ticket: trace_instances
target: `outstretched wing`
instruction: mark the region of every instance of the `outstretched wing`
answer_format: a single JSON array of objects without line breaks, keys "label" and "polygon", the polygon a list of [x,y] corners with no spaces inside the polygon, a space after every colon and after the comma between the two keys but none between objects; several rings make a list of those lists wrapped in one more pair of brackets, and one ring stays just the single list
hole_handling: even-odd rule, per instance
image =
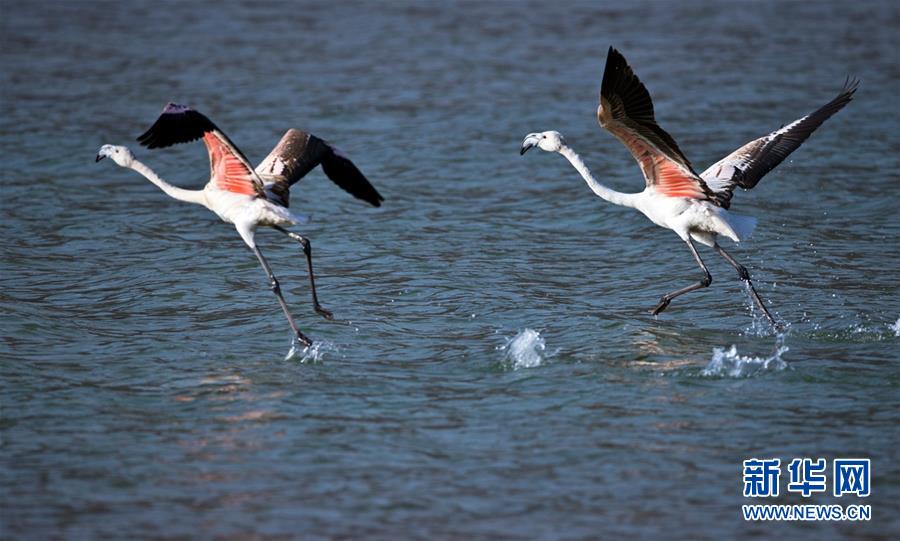
[{"label": "outstretched wing", "polygon": [[673,197],[686,197],[698,199],[709,199],[713,194],[695,172],[673,138],[656,123],[652,101],[649,93],[622,56],[616,49],[610,47],[604,72],[597,115],[600,125],[609,131],[625,145],[640,165],[648,186],[655,187],[661,194]]},{"label": "outstretched wing", "polygon": [[162,148],[203,138],[208,150],[210,161],[210,183],[217,189],[240,194],[257,196],[264,194],[262,182],[240,150],[203,114],[186,106],[169,103],[156,121],[147,131],[137,138],[140,144],[152,149]]},{"label": "outstretched wing", "polygon": [[355,197],[378,207],[384,199],[353,163],[328,143],[313,135],[291,128],[284,135],[276,146],[270,153],[256,168],[256,172],[266,183],[267,189],[287,207],[289,188],[314,168],[321,164],[324,173],[337,185]]},{"label": "outstretched wing", "polygon": [[849,103],[858,86],[858,81],[852,81],[848,79],[839,95],[817,110],[767,135],[749,142],[711,166],[700,175],[722,202],[721,206],[728,209],[735,186],[750,190],[770,171],[778,165],[795,150],[825,121]]}]

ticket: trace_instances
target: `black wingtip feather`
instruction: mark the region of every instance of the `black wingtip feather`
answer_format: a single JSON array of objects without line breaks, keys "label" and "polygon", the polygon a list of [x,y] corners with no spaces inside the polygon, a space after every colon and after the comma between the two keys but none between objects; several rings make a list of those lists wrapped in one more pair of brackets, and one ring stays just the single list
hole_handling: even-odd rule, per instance
[{"label": "black wingtip feather", "polygon": [[859,85],[859,80],[848,76],[845,81],[840,93],[832,100],[817,110],[812,113],[807,117],[811,126],[809,133],[813,131],[826,120],[846,106],[852,100]]},{"label": "black wingtip feather", "polygon": [[608,50],[608,55],[601,85],[601,96],[611,103],[617,95],[621,101],[626,116],[639,123],[652,132],[672,152],[678,156],[688,168],[692,170],[690,162],[672,137],[656,123],[653,103],[649,92],[630,66],[624,56],[614,47],[610,46]]},{"label": "black wingtip feather", "polygon": [[848,75],[842,88],[839,98],[843,98],[846,102],[852,101],[853,97],[859,86],[860,80],[854,77]]},{"label": "black wingtip feather", "polygon": [[149,129],[138,137],[137,141],[142,145],[151,149],[168,147],[180,143],[184,143],[196,140],[203,136],[206,132],[217,130],[216,126],[204,115],[186,106],[176,104],[169,102],[160,116]]},{"label": "black wingtip feather", "polygon": [[384,199],[358,168],[347,158],[330,150],[322,160],[321,165],[326,176],[351,195],[370,204],[375,207],[380,207]]},{"label": "black wingtip feather", "polygon": [[[601,85],[601,95],[606,96],[607,100],[617,89],[621,90],[624,87],[636,86],[634,90],[645,93],[650,106],[650,117],[653,118],[653,112],[652,103],[650,99],[649,93],[641,82],[636,77],[622,54],[611,45],[609,48],[605,67]],[[638,85],[633,85],[635,79]]]}]

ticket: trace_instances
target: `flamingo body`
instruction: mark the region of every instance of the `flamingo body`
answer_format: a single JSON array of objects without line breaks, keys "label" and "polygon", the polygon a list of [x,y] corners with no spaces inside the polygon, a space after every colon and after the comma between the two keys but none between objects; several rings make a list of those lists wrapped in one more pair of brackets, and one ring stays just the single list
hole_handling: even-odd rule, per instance
[{"label": "flamingo body", "polygon": [[152,149],[202,139],[207,148],[210,162],[210,179],[202,190],[186,190],[169,184],[147,166],[136,159],[127,147],[103,144],[98,153],[97,162],[108,156],[120,166],[132,169],[141,174],[174,199],[205,206],[224,221],[233,224],[243,240],[256,255],[270,279],[270,285],[298,340],[308,346],[313,343],[299,331],[281,294],[279,283],[256,243],[255,234],[259,226],[271,227],[300,242],[306,256],[314,307],[317,313],[330,320],[333,316],[318,303],[313,273],[310,240],[281,227],[299,224],[304,220],[289,210],[289,188],[316,166],[321,165],[326,175],[345,191],[375,206],[379,206],[383,198],[349,159],[329,144],[313,135],[293,129],[288,130],[266,159],[255,169],[228,137],[205,116],[189,107],[169,103],[158,119],[137,141]]},{"label": "flamingo body", "polygon": [[622,193],[611,189],[598,182],[576,152],[566,145],[564,138],[555,131],[528,134],[523,142],[521,154],[533,147],[563,155],[579,172],[595,194],[611,203],[636,209],[657,225],[672,230],[686,243],[704,273],[702,281],[663,296],[659,303],[651,312],[657,314],[664,310],[673,298],[711,284],[711,275],[693,245],[693,240],[711,247],[732,265],[749,288],[754,301],[773,325],[779,327],[753,288],[748,271],[718,245],[717,236],[723,236],[737,243],[749,237],[756,225],[756,218],[733,213],[729,210],[734,188],[752,189],[770,171],[801,145],[820,125],[852,100],[859,82],[848,80],[838,96],[815,111],[767,135],[749,142],[698,175],[672,137],[657,124],[650,94],[618,51],[610,46],[602,82],[597,116],[599,123],[623,143],[638,163],[645,180],[645,189],[638,193]]}]

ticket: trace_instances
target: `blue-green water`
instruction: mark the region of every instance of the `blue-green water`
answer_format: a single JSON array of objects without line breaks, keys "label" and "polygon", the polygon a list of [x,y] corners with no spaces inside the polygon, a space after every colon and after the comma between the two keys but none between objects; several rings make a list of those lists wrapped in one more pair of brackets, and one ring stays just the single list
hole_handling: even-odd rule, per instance
[{"label": "blue-green water", "polygon": [[[7,539],[326,539],[895,538],[900,530],[900,337],[900,242],[897,104],[900,9],[890,3],[450,3],[313,4],[5,2],[0,20],[2,182],[0,290],[0,537]],[[834,97],[848,73],[862,79],[857,98],[751,192],[736,194],[733,209],[761,221],[751,241],[730,251],[747,266],[772,310],[792,325],[781,339],[763,331],[731,267],[704,249],[714,280],[711,288],[678,298],[658,319],[647,314],[661,294],[695,281],[699,274],[683,242],[635,212],[610,206],[594,196],[563,158],[538,152],[518,156],[526,132],[559,129],[601,180],[625,192],[642,189],[641,173],[625,149],[595,123],[596,97],[608,45],[620,48],[654,96],[658,118],[700,170],[742,144],[810,111]],[[312,221],[298,230],[312,239],[321,301],[337,318],[329,323],[312,313],[301,252],[275,232],[258,234],[302,329],[322,344],[316,355],[285,360],[291,335],[255,259],[234,231],[203,208],[177,203],[136,174],[93,159],[101,143],[125,144],[171,183],[199,189],[209,170],[201,143],[151,153],[133,143],[169,100],[188,103],[209,115],[253,161],[263,158],[288,126],[308,130],[340,145],[387,198],[380,210],[353,200],[316,171],[296,187],[292,203]],[[838,501],[873,505],[868,523],[750,524],[740,517],[744,458],[871,457],[872,497]],[[782,496],[766,503],[835,503],[833,496]]]}]

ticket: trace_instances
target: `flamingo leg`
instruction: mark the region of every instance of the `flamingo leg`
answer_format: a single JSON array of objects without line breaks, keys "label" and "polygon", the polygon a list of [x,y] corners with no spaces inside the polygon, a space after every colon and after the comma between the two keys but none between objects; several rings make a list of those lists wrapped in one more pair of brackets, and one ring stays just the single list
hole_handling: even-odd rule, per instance
[{"label": "flamingo leg", "polygon": [[729,254],[716,243],[713,248],[736,269],[741,279],[747,285],[752,298],[761,311],[776,330],[780,330],[784,327],[780,323],[776,322],[765,306],[752,284],[748,271]]},{"label": "flamingo leg", "polygon": [[709,286],[712,281],[712,277],[693,244],[692,240],[689,237],[686,242],[694,257],[704,273],[704,278],[696,283],[667,294],[663,295],[659,303],[651,312],[654,316],[665,310],[671,301],[675,298],[686,293]]},{"label": "flamingo leg", "polygon": [[333,320],[333,314],[329,311],[323,308],[318,301],[315,283],[311,253],[311,243],[307,238],[278,226],[272,226],[277,230],[285,234],[289,237],[301,243],[306,259],[308,269],[311,288],[311,293],[315,311],[327,320]]},{"label": "flamingo leg", "polygon": [[281,307],[290,325],[298,340],[307,347],[312,346],[312,341],[299,330],[289,310],[281,292],[279,283],[267,261],[255,245],[252,248],[263,267],[270,281],[270,286],[273,292],[276,296]]}]

